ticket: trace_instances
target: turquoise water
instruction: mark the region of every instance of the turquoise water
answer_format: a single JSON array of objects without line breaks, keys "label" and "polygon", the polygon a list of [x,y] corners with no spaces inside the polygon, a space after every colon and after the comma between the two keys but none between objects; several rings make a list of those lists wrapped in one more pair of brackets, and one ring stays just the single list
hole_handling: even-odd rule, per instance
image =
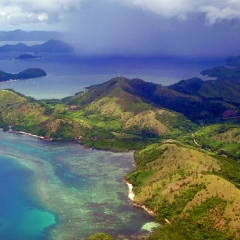
[{"label": "turquoise water", "polygon": [[20,134],[11,134],[0,130],[0,184],[1,188],[0,205],[0,239],[21,239],[25,240],[46,239],[83,239],[90,235],[101,231],[111,234],[116,237],[124,236],[130,239],[135,239],[143,234],[147,234],[146,224],[151,224],[154,219],[141,209],[133,207],[131,201],[127,196],[129,191],[123,182],[124,176],[134,168],[132,161],[132,153],[113,153],[86,149],[77,143],[55,142],[46,142],[36,138]]},{"label": "turquoise water", "polygon": [[39,207],[30,194],[31,190],[31,180],[33,177],[33,173],[31,170],[20,164],[15,160],[9,157],[0,154],[0,193],[1,191],[0,200],[0,239],[10,240],[23,239],[27,240],[38,239],[44,239],[44,229],[49,226],[56,223],[54,215],[47,211],[45,211]]}]

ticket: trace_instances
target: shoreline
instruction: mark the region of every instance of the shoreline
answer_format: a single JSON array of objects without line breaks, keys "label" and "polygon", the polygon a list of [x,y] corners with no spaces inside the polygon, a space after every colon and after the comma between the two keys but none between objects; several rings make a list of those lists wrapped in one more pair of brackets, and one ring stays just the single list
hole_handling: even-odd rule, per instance
[{"label": "shoreline", "polygon": [[[133,203],[131,204],[135,207],[140,208],[144,210],[151,216],[155,218],[157,214],[152,210],[146,207],[146,206],[134,201],[135,194],[134,193],[132,189],[133,189],[133,185],[125,180],[124,181],[124,182],[127,186],[129,190],[128,197],[128,198],[132,200]],[[166,218],[164,219],[167,224],[171,224],[171,222]]]},{"label": "shoreline", "polygon": [[146,207],[146,206],[134,201],[134,199],[135,195],[133,191],[133,185],[125,180],[124,181],[124,182],[127,186],[129,191],[128,196],[128,198],[132,200],[133,203],[131,204],[135,207],[142,208],[144,210],[150,215],[154,217],[156,217],[156,213],[152,210]]},{"label": "shoreline", "polygon": [[128,197],[130,199],[133,201],[134,201],[135,194],[134,193],[132,190],[133,189],[133,185],[128,182],[125,180],[124,181],[124,182],[127,186],[129,190]]},{"label": "shoreline", "polygon": [[19,79],[8,79],[10,80],[6,80],[0,81],[0,84],[2,84],[10,82],[15,82]]},{"label": "shoreline", "polygon": [[42,136],[40,136],[33,134],[27,132],[14,130],[11,129],[7,132],[12,133],[22,134],[30,136],[40,139],[41,139],[45,141],[52,141],[52,138],[46,138]]}]

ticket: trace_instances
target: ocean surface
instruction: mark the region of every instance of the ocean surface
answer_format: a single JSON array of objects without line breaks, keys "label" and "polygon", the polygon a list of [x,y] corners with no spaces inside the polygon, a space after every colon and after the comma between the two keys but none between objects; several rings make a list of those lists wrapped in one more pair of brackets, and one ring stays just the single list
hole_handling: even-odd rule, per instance
[{"label": "ocean surface", "polygon": [[[67,239],[70,235],[72,239],[82,239],[97,232],[103,231],[116,236],[124,236],[134,238],[139,235],[148,233],[149,228],[154,225],[153,219],[143,210],[133,207],[127,196],[129,191],[123,182],[124,176],[134,168],[132,161],[132,153],[116,153],[97,151],[84,148],[77,143],[55,142],[46,142],[27,135],[17,134],[12,134],[0,131],[0,239],[11,240]],[[167,86],[180,80],[198,76],[200,71],[209,68],[223,64],[223,59],[198,60],[160,57],[156,58],[116,57],[97,56],[93,57],[80,56],[76,54],[39,54],[43,58],[23,60],[14,60],[22,53],[0,53],[0,70],[11,73],[17,73],[31,67],[41,68],[48,73],[46,77],[0,84],[0,89],[13,89],[23,94],[38,99],[63,98],[84,90],[88,86],[102,83],[119,75],[129,78],[138,78]]]},{"label": "ocean surface", "polygon": [[146,58],[140,57],[98,56],[81,56],[77,54],[37,54],[43,58],[20,60],[14,60],[22,53],[0,53],[0,70],[9,73],[18,73],[29,68],[41,68],[47,72],[48,76],[40,78],[0,84],[0,89],[8,88],[13,89],[26,95],[31,96],[37,99],[56,98],[63,98],[67,96],[71,96],[78,92],[85,90],[85,87],[105,82],[118,75],[130,78],[139,78],[149,82],[152,82],[166,86],[170,85],[184,79],[188,79],[192,77],[200,77],[205,80],[205,77],[200,75],[200,71],[217,66],[224,65],[224,59],[189,59],[181,58],[159,57],[150,57]]}]

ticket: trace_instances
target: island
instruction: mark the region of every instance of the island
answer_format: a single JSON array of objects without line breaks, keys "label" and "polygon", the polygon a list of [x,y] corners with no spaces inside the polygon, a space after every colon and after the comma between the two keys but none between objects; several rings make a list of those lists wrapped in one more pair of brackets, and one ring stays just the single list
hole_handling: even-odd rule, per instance
[{"label": "island", "polygon": [[[196,239],[240,239],[240,105],[240,93],[238,69],[215,68],[201,72],[201,74],[215,76],[215,80],[204,81],[198,78],[186,79],[167,87],[162,85],[148,82],[138,78],[130,79],[120,76],[111,79],[99,85],[90,86],[87,90],[60,100],[55,99],[37,100],[22,95],[11,90],[0,90],[0,127],[15,133],[27,132],[45,139],[56,141],[73,141],[88,148],[106,150],[118,152],[129,151],[134,151],[134,157],[135,169],[125,177],[125,183],[129,186],[130,194],[134,206],[148,211],[163,226],[157,229],[147,239],[171,239],[175,240]],[[60,227],[54,234],[76,234],[79,229],[74,227],[76,220],[69,217],[68,222],[68,228]],[[88,239],[96,239],[101,234]],[[103,237],[111,239],[108,235]]]},{"label": "island", "polygon": [[0,70],[0,82],[13,81],[18,80],[22,80],[26,79],[42,77],[47,75],[47,74],[44,70],[37,68],[30,68],[16,74],[8,73],[4,72]]},{"label": "island", "polygon": [[40,52],[55,53],[69,53],[73,51],[73,47],[67,43],[64,42],[59,40],[54,40],[52,39],[42,44],[37,44],[30,46],[27,45],[23,43],[19,43],[14,45],[8,44],[4,45],[0,47],[0,52],[32,52],[36,53]]},{"label": "island", "polygon": [[0,41],[47,41],[50,39],[59,39],[63,38],[63,34],[59,32],[53,31],[25,31],[18,29],[11,31],[0,31]]},{"label": "island", "polygon": [[29,54],[23,54],[15,58],[15,60],[20,60],[31,59],[42,58],[42,56],[36,56]]}]

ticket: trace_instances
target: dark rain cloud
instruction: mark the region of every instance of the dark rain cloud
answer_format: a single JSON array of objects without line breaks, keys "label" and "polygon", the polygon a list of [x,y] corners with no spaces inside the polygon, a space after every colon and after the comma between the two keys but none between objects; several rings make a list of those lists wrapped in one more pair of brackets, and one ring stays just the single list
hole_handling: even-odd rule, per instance
[{"label": "dark rain cloud", "polygon": [[0,25],[5,27],[17,26],[17,28],[38,30],[39,29],[54,29],[66,31],[66,40],[74,43],[82,54],[101,54],[170,55],[198,57],[199,56],[223,56],[231,54],[238,54],[240,49],[240,26],[239,22],[240,18],[240,0],[234,0],[151,0],[51,0],[1,0],[0,5]]}]

